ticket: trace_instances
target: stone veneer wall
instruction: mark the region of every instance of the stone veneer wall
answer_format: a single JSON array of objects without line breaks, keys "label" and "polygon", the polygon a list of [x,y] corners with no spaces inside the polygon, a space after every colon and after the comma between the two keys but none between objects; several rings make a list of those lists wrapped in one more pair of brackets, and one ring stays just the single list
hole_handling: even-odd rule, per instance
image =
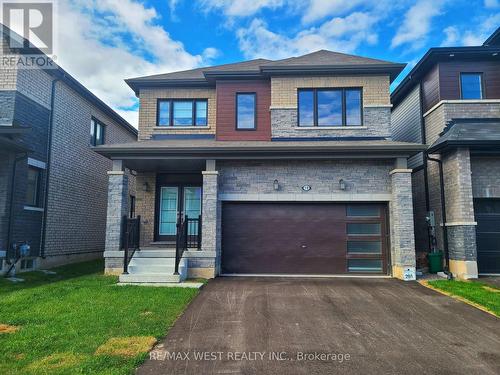
[{"label": "stone veneer wall", "polygon": [[335,137],[374,137],[391,138],[390,116],[391,117],[390,107],[363,107],[363,125],[358,127],[333,128],[309,127],[299,127],[297,117],[297,109],[283,109],[275,108],[271,109],[271,133],[272,138],[286,138]]},{"label": "stone veneer wall", "polygon": [[411,181],[411,170],[396,170],[391,171],[391,184],[392,198],[389,204],[390,220],[390,229],[391,237],[390,241],[391,249],[391,259],[393,267],[393,275],[402,279],[404,269],[408,267],[414,269],[416,265],[415,256],[415,244],[413,230],[414,226],[413,215],[412,190]]},{"label": "stone veneer wall", "polygon": [[[335,194],[344,195],[348,201],[350,196],[362,194],[374,196],[378,194],[390,194],[390,178],[389,173],[393,166],[388,160],[355,160],[323,161],[256,161],[252,162],[232,161],[221,161],[217,163],[217,168],[220,174],[219,195],[229,199],[243,195],[257,199],[262,195],[270,195],[279,199],[282,194],[293,194],[306,200],[310,197],[320,194],[326,197]],[[345,192],[339,189],[339,179],[344,179],[348,187]],[[273,183],[276,178],[279,183],[279,191],[274,190]],[[305,185],[311,185],[311,190],[307,192],[303,191],[301,187]]]},{"label": "stone veneer wall", "polygon": [[[146,140],[151,139],[153,135],[168,134],[215,134],[216,130],[216,92],[215,88],[154,88],[150,89],[141,89],[139,96],[140,105],[139,112],[139,140]],[[208,99],[208,112],[207,127],[188,127],[157,127],[157,103],[158,99],[171,99],[169,98],[186,99]]]}]

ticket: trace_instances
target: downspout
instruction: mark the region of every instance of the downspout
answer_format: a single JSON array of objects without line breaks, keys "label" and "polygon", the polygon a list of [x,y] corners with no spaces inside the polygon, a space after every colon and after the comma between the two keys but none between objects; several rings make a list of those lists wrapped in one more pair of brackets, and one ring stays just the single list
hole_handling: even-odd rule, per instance
[{"label": "downspout", "polygon": [[[421,134],[422,144],[426,145],[427,141],[426,137],[425,120],[424,116],[423,95],[423,90],[422,85],[423,84],[419,83],[419,99],[421,118]],[[428,154],[424,154],[423,162],[424,174],[424,182],[425,196],[426,212],[430,211],[430,200],[429,193],[428,178],[428,174],[427,157],[424,156]]]},{"label": "downspout", "polygon": [[451,275],[449,271],[449,254],[448,239],[448,235],[446,223],[447,222],[446,213],[445,191],[444,188],[444,177],[442,160],[433,158],[426,153],[426,157],[429,161],[433,161],[438,163],[439,168],[440,190],[441,209],[442,213],[443,231],[443,240],[445,260],[445,272],[448,276],[448,278],[451,278]]},{"label": "downspout", "polygon": [[52,81],[51,90],[51,103],[49,119],[49,123],[47,145],[47,160],[45,173],[44,196],[44,201],[43,208],[44,208],[42,220],[41,247],[41,251],[40,255],[44,260],[45,258],[46,228],[47,226],[48,204],[49,190],[49,180],[51,164],[52,147],[52,143],[53,135],[52,137],[54,118],[54,109],[55,97],[56,85],[62,78],[56,78]]},{"label": "downspout", "polygon": [[9,216],[7,236],[7,251],[11,250],[11,243],[13,235],[14,211],[14,207],[15,197],[14,197],[16,189],[15,190],[16,175],[17,163],[27,157],[29,153],[24,153],[23,155],[15,158],[13,164],[11,179],[10,193]]}]

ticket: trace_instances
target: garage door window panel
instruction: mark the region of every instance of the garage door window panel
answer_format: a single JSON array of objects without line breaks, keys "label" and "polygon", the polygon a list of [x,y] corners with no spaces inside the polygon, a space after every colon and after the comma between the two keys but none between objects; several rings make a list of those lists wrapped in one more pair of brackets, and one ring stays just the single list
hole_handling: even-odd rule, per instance
[{"label": "garage door window panel", "polygon": [[382,253],[382,246],[381,241],[366,241],[352,240],[348,240],[347,245],[347,252],[354,255],[361,254],[367,254],[374,255],[372,254],[381,255]]},{"label": "garage door window panel", "polygon": [[351,236],[377,236],[381,235],[381,223],[347,223],[347,234]]},{"label": "garage door window panel", "polygon": [[370,272],[377,273],[382,272],[383,268],[382,259],[348,259],[348,270],[349,272],[372,273]]}]

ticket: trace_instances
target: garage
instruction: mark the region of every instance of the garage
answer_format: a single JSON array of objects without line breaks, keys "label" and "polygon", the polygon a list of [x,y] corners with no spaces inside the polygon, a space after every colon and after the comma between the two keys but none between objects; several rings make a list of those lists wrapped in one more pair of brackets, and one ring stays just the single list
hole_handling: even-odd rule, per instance
[{"label": "garage", "polygon": [[475,217],[477,222],[476,234],[477,248],[477,254],[478,272],[481,274],[500,274],[500,199],[483,198],[485,199],[475,199],[474,202]]},{"label": "garage", "polygon": [[388,273],[387,242],[386,204],[365,203],[347,204],[343,203],[249,202],[224,202],[222,208],[222,274],[272,274],[323,275],[356,273],[383,274]]}]

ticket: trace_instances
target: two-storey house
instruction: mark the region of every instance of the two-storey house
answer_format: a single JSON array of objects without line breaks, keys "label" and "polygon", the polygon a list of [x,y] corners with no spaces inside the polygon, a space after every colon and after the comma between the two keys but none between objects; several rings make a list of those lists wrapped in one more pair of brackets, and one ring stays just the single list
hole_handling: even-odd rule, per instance
[{"label": "two-storey house", "polygon": [[393,136],[396,141],[421,142],[429,147],[427,151],[411,158],[408,165],[414,170],[413,176],[416,249],[420,266],[426,266],[425,256],[430,249],[444,250],[447,267],[455,277],[474,278],[481,274],[500,273],[500,35],[500,28],[482,46],[434,48],[429,50],[394,91],[391,98],[394,105],[392,115]]},{"label": "two-storey house", "polygon": [[0,37],[2,64],[0,68],[0,274],[10,271],[20,245],[25,244],[29,245],[29,253],[14,266],[18,269],[27,270],[101,257],[104,250],[107,197],[107,172],[111,167],[111,161],[93,151],[91,147],[101,144],[131,142],[137,140],[137,130],[64,70],[56,65],[50,67],[26,66],[17,63],[6,64],[11,61],[22,61],[23,56],[43,56],[40,51],[10,48],[10,37],[15,34],[4,26]]},{"label": "two-storey house", "polygon": [[[158,282],[177,281],[185,277],[213,277],[219,275],[392,275],[399,278],[415,278],[415,264],[411,172],[407,165],[407,158],[425,149],[421,144],[392,141],[390,118],[391,110],[389,85],[403,68],[401,64],[322,50],[306,55],[275,61],[261,59],[126,80],[140,100],[138,142],[95,147],[96,151],[112,159],[114,167],[109,173],[107,237],[105,256],[107,272],[128,272],[119,277],[124,282]],[[140,217],[140,250],[124,254],[121,238],[122,217],[126,215],[127,177],[122,170],[126,167],[137,172],[137,213]],[[172,275],[176,264],[180,275]]]}]

